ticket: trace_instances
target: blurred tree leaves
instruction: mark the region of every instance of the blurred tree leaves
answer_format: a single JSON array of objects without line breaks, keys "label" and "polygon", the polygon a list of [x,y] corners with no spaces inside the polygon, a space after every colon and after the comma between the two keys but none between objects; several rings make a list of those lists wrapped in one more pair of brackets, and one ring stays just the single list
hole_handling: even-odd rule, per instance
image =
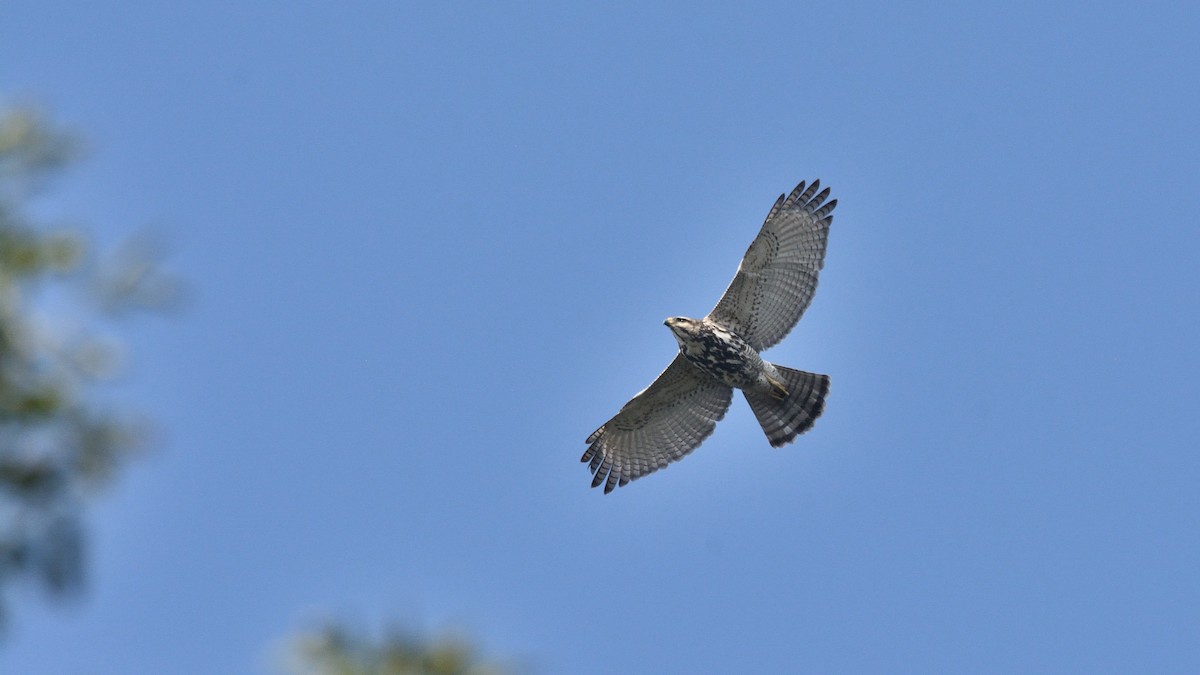
[{"label": "blurred tree leaves", "polygon": [[79,155],[80,143],[49,124],[41,114],[27,109],[0,110],[0,593],[19,580],[35,581],[56,596],[78,589],[83,581],[82,509],[87,496],[111,480],[122,463],[145,442],[146,426],[111,409],[101,398],[103,381],[118,371],[118,342],[105,334],[115,315],[136,308],[158,309],[176,297],[179,285],[158,269],[151,250],[138,242],[101,261],[92,253],[80,232],[36,221],[29,215],[32,201]]},{"label": "blurred tree leaves", "polygon": [[[146,423],[125,416],[103,400],[103,382],[119,371],[119,343],[105,333],[115,319],[134,310],[160,310],[175,304],[182,294],[179,283],[159,267],[160,250],[151,239],[134,239],[106,257],[95,256],[81,232],[34,220],[29,214],[31,202],[79,155],[80,144],[30,109],[0,110],[0,623],[6,618],[2,595],[8,587],[21,580],[34,581],[58,596],[81,588],[84,568],[82,514],[88,496],[111,481],[125,461],[143,447],[147,437]],[[425,639],[395,630],[376,643],[337,625],[299,636],[289,646],[289,669],[309,675],[505,675],[511,668],[483,662],[470,642],[457,638]]]},{"label": "blurred tree leaves", "polygon": [[402,631],[391,630],[381,641],[374,642],[353,633],[343,626],[331,625],[320,630],[302,635],[293,643],[290,656],[291,670],[299,675],[503,675],[514,671],[495,664],[487,664],[481,661],[474,647],[462,638],[444,638],[430,641]]}]

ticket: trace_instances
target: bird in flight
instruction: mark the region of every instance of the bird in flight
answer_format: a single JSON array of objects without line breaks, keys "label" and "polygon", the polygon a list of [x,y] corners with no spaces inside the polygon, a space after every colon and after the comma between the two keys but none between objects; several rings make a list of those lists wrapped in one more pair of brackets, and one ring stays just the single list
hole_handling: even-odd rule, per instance
[{"label": "bird in flight", "polygon": [[730,407],[734,387],[741,390],[772,446],[781,447],[809,429],[823,412],[831,378],[766,362],[759,353],[781,341],[798,321],[812,299],[823,264],[830,224],[837,199],[827,201],[830,189],[820,190],[819,180],[806,187],[803,181],[788,195],[780,195],[740,263],[736,275],[714,309],[704,318],[669,317],[665,322],[679,344],[679,353],[654,382],[623,406],[619,413],[586,438],[588,447],[581,459],[594,475],[592,487],[603,485],[605,493],[664,467],[691,452],[709,436]]}]

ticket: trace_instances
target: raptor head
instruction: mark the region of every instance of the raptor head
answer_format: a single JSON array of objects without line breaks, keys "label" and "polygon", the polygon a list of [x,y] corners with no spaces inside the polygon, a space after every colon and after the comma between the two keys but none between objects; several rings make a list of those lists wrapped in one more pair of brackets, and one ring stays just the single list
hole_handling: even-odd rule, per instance
[{"label": "raptor head", "polygon": [[663,322],[672,332],[681,346],[683,345],[686,338],[695,334],[696,330],[696,326],[699,322],[696,320],[684,317],[669,317]]}]

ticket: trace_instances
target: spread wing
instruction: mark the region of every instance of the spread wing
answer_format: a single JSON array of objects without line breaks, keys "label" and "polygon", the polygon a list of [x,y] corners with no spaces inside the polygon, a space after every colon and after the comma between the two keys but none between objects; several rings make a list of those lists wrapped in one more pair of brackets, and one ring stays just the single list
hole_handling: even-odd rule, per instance
[{"label": "spread wing", "polygon": [[587,463],[594,476],[592,488],[603,484],[605,493],[678,460],[700,445],[714,430],[716,422],[723,418],[731,402],[732,388],[700,372],[686,360],[683,354],[679,354],[652,384],[629,401],[618,414],[590,435],[585,442],[591,444],[580,460]]},{"label": "spread wing", "polygon": [[759,351],[777,344],[793,328],[812,299],[823,264],[828,233],[837,199],[825,203],[830,188],[818,192],[819,179],[806,189],[803,181],[787,196],[781,195],[772,208],[759,233],[748,249],[733,280],[709,317],[734,331]]}]

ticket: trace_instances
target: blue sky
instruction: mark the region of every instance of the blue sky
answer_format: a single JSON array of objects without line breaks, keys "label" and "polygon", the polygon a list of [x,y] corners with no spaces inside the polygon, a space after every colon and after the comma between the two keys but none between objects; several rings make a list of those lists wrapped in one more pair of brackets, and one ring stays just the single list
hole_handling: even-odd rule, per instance
[{"label": "blue sky", "polygon": [[[431,634],[464,631],[495,657],[517,657],[546,673],[789,672],[1191,672],[1200,671],[1200,457],[1198,453],[1200,120],[1200,10],[1178,3],[829,4],[650,5],[320,3],[77,3],[17,0],[0,7],[0,98],[37,103],[89,139],[90,157],[60,183],[43,209],[94,227],[100,243],[151,225],[169,241],[171,266],[191,284],[190,306],[175,318],[129,325],[130,368],[120,397],[159,421],[163,447],[130,468],[90,515],[90,589],[77,602],[47,604],[38,593],[16,593],[0,671],[28,673],[273,673],[281,640],[332,617],[374,633],[391,623]],[[768,358],[833,377],[826,413],[811,432],[781,451],[770,448],[741,397],[713,436],[685,461],[606,496],[588,488],[583,439],[658,373],[677,348],[662,318],[708,312],[777,194],[817,177],[840,199],[819,292],[801,324]]]}]

